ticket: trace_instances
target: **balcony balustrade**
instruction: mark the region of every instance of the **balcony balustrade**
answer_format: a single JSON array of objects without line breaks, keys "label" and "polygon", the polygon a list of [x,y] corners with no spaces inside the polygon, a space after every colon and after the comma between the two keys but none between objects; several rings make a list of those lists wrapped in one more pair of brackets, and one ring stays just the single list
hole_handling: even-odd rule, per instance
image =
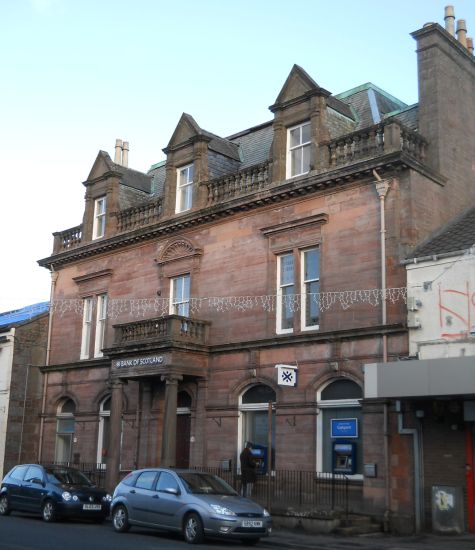
[{"label": "balcony balustrade", "polygon": [[207,192],[207,199],[208,205],[212,205],[233,199],[233,198],[260,191],[266,188],[270,185],[269,172],[269,163],[265,162],[251,167],[235,174],[231,174],[206,182]]},{"label": "balcony balustrade", "polygon": [[210,322],[176,315],[171,315],[164,317],[149,319],[114,325],[114,347],[119,347],[136,344],[142,344],[151,342],[166,341],[204,345],[208,343]]},{"label": "balcony balustrade", "polygon": [[330,168],[338,167],[376,156],[395,151],[402,151],[408,153],[420,162],[424,162],[425,157],[426,141],[422,136],[398,123],[393,122],[378,124],[360,131],[354,132],[328,142]]},{"label": "balcony balustrade", "polygon": [[75,227],[59,232],[54,233],[54,248],[53,252],[56,253],[68,250],[76,247],[80,245],[82,240],[82,225],[80,225]]},{"label": "balcony balustrade", "polygon": [[128,208],[115,213],[117,220],[117,232],[119,233],[140,228],[158,221],[162,212],[162,198],[141,205]]}]

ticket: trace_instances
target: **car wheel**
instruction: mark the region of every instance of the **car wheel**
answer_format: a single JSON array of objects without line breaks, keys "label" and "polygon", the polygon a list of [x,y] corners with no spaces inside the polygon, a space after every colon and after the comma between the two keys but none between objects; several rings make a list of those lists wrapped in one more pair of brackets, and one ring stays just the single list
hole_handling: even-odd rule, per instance
[{"label": "car wheel", "polygon": [[186,542],[192,544],[199,544],[203,542],[204,538],[204,533],[203,524],[201,519],[199,515],[195,513],[191,513],[186,516],[184,523],[183,530],[184,537]]},{"label": "car wheel", "polygon": [[12,512],[11,511],[8,500],[8,495],[4,494],[0,496],[0,515],[4,515],[2,516],[8,515]]},{"label": "car wheel", "polygon": [[53,522],[57,519],[56,508],[55,503],[51,500],[47,500],[43,503],[42,508],[42,517],[45,522]]},{"label": "car wheel", "polygon": [[260,540],[259,536],[255,538],[246,539],[242,539],[242,543],[245,545],[249,546],[253,546],[257,544]]},{"label": "car wheel", "polygon": [[115,531],[120,532],[125,532],[130,529],[130,525],[128,519],[128,514],[127,510],[124,506],[120,505],[114,509],[112,517],[112,521]]}]

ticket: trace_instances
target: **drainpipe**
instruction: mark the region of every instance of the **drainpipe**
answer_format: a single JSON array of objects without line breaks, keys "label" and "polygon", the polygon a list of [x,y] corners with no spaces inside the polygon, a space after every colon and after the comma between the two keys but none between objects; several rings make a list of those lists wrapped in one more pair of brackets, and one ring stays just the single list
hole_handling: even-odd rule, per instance
[{"label": "drainpipe", "polygon": [[[372,170],[376,180],[376,188],[380,201],[380,245],[381,267],[382,312],[382,326],[386,325],[387,319],[386,296],[386,257],[385,236],[386,232],[385,219],[385,198],[390,186],[389,180],[383,180],[379,175],[376,170]],[[386,475],[385,478],[385,508],[383,526],[385,532],[389,532],[390,512],[390,470],[389,447],[388,407],[387,402],[383,404],[383,424],[384,446],[384,459]],[[386,363],[388,359],[387,344],[387,334],[382,334],[383,358],[383,362]]]},{"label": "drainpipe", "polygon": [[[47,343],[45,363],[45,367],[49,365],[50,352],[51,348],[51,336],[52,332],[53,310],[54,312],[53,303],[56,283],[59,273],[54,270],[54,266],[52,264],[51,270],[50,304],[48,326]],[[42,450],[44,431],[44,421],[46,406],[46,400],[48,381],[48,372],[46,372],[43,381],[43,387],[42,404],[40,420],[40,429],[38,449],[38,463],[41,463],[42,459]]]},{"label": "drainpipe", "polygon": [[415,529],[418,534],[421,530],[421,517],[422,519],[421,506],[423,502],[421,496],[421,485],[420,481],[421,477],[421,468],[419,435],[419,431],[415,428],[404,428],[403,423],[403,416],[401,402],[399,399],[396,403],[396,409],[398,413],[398,433],[401,435],[408,435],[412,436],[413,440],[414,468],[414,497],[415,519]]}]

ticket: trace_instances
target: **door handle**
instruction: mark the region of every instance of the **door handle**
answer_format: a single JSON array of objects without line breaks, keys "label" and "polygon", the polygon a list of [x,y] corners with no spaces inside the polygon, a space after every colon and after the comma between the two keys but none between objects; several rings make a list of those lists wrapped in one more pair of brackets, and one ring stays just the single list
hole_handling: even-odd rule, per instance
[{"label": "door handle", "polygon": [[128,492],[134,494],[137,492],[133,489]]},{"label": "door handle", "polygon": [[156,494],[155,493],[152,497],[152,498],[157,499],[159,499],[159,496]]}]

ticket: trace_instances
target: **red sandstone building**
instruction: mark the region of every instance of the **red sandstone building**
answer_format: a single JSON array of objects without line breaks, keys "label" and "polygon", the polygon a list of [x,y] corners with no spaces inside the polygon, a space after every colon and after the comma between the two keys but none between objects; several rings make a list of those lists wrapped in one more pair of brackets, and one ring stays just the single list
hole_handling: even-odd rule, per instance
[{"label": "red sandstone building", "polygon": [[[83,224],[55,234],[53,254],[39,263],[53,272],[50,361],[44,368],[47,404],[42,423],[42,457],[46,460],[105,463],[110,487],[123,469],[150,465],[205,466],[235,465],[246,440],[268,448],[268,410],[272,402],[272,468],[333,472],[338,431],[349,429],[355,452],[348,476],[361,493],[357,509],[411,521],[411,479],[400,465],[409,462],[410,446],[395,431],[385,458],[384,417],[394,426],[397,414],[385,400],[373,400],[366,409],[363,401],[364,364],[399,360],[408,356],[404,258],[421,242],[475,199],[473,156],[475,136],[475,61],[467,47],[437,24],[431,24],[412,34],[417,43],[419,102],[411,107],[370,83],[336,95],[319,86],[301,67],[294,66],[271,107],[272,120],[224,138],[202,129],[190,115],[183,114],[165,150],[166,162],[155,164],[146,175],[127,167],[128,144],[117,141],[114,162],[106,152],[100,151],[87,178]],[[365,463],[376,467],[365,472]]]}]

